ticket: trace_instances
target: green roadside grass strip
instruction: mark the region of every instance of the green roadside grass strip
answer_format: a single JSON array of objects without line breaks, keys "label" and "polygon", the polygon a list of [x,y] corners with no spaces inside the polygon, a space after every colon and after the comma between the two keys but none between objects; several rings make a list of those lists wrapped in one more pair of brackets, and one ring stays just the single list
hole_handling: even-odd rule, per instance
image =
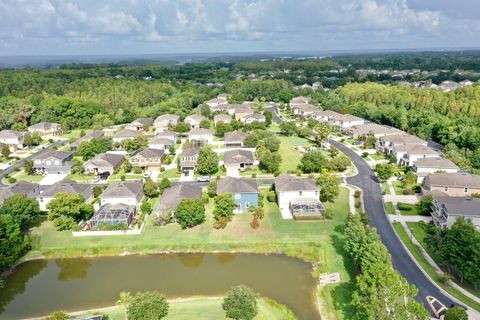
[{"label": "green roadside grass strip", "polygon": [[[409,228],[412,232],[414,236],[426,251],[431,258],[438,264],[440,264],[440,257],[426,245],[425,240],[427,234],[420,224],[421,223],[415,222],[407,222],[407,224]],[[457,281],[456,282],[457,284],[476,296],[480,298],[480,290],[475,290],[462,284]]]},{"label": "green roadside grass strip", "polygon": [[478,311],[480,311],[480,304],[459,292],[453,288],[442,284],[442,277],[436,271],[427,261],[423,256],[419,249],[416,245],[412,243],[409,237],[403,227],[399,222],[394,222],[393,226],[402,241],[414,257],[416,261],[420,264],[422,268],[430,277],[434,281],[444,290],[457,299]]},{"label": "green roadside grass strip", "polygon": [[403,189],[404,191],[403,183],[400,181],[392,181],[392,186],[393,184],[394,190],[396,195],[403,195]]},{"label": "green roadside grass strip", "polygon": [[385,193],[386,195],[390,195],[390,189],[387,182],[386,181],[381,184],[382,189]]},{"label": "green roadside grass strip", "polygon": [[395,211],[393,205],[393,203],[391,202],[386,202],[385,205],[386,212],[391,215],[395,215]]}]

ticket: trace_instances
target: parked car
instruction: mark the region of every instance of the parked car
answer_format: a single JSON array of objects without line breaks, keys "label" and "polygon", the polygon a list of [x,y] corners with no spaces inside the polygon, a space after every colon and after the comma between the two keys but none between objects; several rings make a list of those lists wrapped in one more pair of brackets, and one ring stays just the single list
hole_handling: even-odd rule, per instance
[{"label": "parked car", "polygon": [[150,177],[152,174],[152,172],[148,171],[147,171],[143,173],[143,177],[146,178]]},{"label": "parked car", "polygon": [[94,177],[93,180],[94,183],[98,183],[101,179],[101,177],[97,175],[97,176]]},{"label": "parked car", "polygon": [[208,176],[201,176],[203,177],[198,177],[197,180],[199,182],[208,182],[210,181],[210,177]]}]

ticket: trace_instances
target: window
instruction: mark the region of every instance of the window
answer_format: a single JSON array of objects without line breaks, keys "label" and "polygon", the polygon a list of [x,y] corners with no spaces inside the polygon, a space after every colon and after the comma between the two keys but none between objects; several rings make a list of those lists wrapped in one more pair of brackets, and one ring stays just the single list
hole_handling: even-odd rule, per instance
[{"label": "window", "polygon": [[49,160],[47,160],[46,163],[46,165],[51,165],[51,161]]},{"label": "window", "polygon": [[234,197],[236,199],[240,199],[241,198],[241,194],[236,193]]},{"label": "window", "polygon": [[55,163],[56,165],[60,165],[60,161],[56,160]]},{"label": "window", "polygon": [[245,208],[249,208],[250,207],[250,203],[249,202],[245,202]]},{"label": "window", "polygon": [[466,188],[468,187],[464,188],[464,192],[467,193],[468,192],[468,188]]},{"label": "window", "polygon": [[315,191],[315,195],[318,195],[318,191]]},{"label": "window", "polygon": [[448,186],[445,186],[444,189],[445,192],[449,191],[448,190]]},{"label": "window", "polygon": [[304,191],[299,191],[299,196],[302,196],[303,192]]}]

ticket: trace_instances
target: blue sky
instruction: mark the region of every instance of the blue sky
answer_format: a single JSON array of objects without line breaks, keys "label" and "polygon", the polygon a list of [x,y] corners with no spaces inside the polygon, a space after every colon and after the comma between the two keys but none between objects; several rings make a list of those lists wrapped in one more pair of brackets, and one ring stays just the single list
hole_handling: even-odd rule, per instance
[{"label": "blue sky", "polygon": [[425,48],[441,48],[480,47],[480,0],[244,0],[153,0],[149,1],[133,0],[0,0],[0,55],[67,55],[90,54],[129,54],[215,52],[294,51]]}]

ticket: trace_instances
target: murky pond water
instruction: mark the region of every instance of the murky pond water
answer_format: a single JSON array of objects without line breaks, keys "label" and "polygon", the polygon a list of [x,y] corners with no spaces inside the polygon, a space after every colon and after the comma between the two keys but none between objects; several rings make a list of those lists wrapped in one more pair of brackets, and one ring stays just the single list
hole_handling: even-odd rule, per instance
[{"label": "murky pond water", "polygon": [[57,310],[66,310],[71,311],[104,307],[115,304],[121,291],[134,292],[152,290],[157,290],[170,298],[198,295],[223,295],[233,285],[244,284],[252,288],[261,295],[269,297],[291,308],[299,319],[320,319],[314,301],[315,280],[311,277],[311,265],[282,255],[235,254],[224,253],[220,254],[162,254],[158,255],[38,260],[27,262],[19,266],[17,271],[7,278],[4,288],[0,290],[0,319],[17,319],[45,315]]}]

